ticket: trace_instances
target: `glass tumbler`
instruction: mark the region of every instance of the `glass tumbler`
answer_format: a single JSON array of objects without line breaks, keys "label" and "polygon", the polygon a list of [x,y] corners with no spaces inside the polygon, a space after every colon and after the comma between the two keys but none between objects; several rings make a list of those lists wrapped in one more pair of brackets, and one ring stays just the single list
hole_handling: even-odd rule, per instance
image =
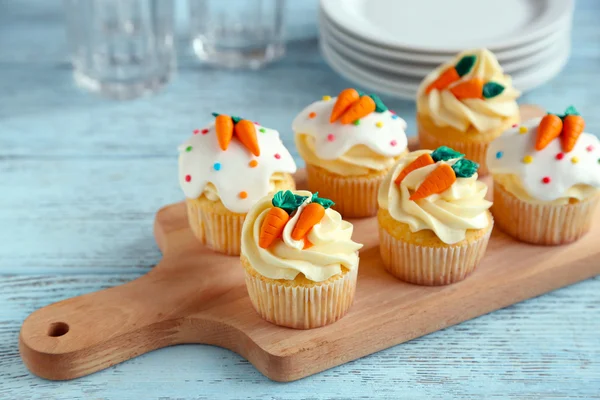
[{"label": "glass tumbler", "polygon": [[193,49],[199,59],[209,64],[231,68],[248,68],[257,69],[265,64],[281,57],[284,53],[285,46],[283,39],[283,18],[284,0],[189,0],[190,13],[189,18]]},{"label": "glass tumbler", "polygon": [[170,81],[176,68],[176,62],[173,32],[174,22],[174,0],[64,0],[68,38],[74,70],[74,79],[78,86],[112,98],[127,99],[153,93]]}]

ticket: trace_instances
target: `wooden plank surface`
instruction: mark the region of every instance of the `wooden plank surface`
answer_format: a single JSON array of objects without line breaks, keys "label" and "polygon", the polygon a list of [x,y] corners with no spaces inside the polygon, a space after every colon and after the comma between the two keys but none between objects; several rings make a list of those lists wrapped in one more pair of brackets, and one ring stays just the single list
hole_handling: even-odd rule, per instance
[{"label": "wooden plank surface", "polygon": [[[112,102],[79,92],[73,85],[67,60],[59,1],[31,1],[3,0],[0,4],[0,244],[0,398],[81,399],[161,398],[165,399],[264,398],[286,399],[408,398],[420,399],[449,398],[596,398],[600,392],[600,323],[599,278],[593,279],[372,355],[300,381],[284,385],[271,382],[238,356],[226,350],[208,346],[182,346],[160,350],[99,373],[67,383],[47,382],[29,374],[19,359],[16,346],[20,324],[29,313],[49,303],[126,282],[149,270],[160,259],[150,231],[156,208],[182,198],[176,180],[176,145],[211,111],[230,109],[256,115],[260,122],[279,128],[286,143],[290,145],[289,123],[297,111],[320,95],[333,93],[350,84],[333,73],[321,59],[314,39],[290,43],[286,59],[262,72],[226,72],[199,68],[181,46],[179,77],[158,96],[124,103]],[[559,110],[572,103],[582,109],[590,132],[600,133],[597,72],[600,61],[600,27],[597,23],[600,3],[594,0],[577,0],[571,59],[563,72],[550,83],[523,96],[523,102],[542,104],[551,110]],[[290,24],[310,25],[316,2],[297,2],[303,10],[293,12]],[[414,127],[414,103],[385,98],[386,102]],[[247,88],[248,101],[237,96],[240,87]]]}]

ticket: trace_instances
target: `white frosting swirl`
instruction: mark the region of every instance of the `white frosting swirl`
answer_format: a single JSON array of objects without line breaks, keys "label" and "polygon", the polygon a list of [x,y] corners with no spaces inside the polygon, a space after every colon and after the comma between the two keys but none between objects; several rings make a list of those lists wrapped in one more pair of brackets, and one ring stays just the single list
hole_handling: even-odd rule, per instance
[{"label": "white frosting swirl", "polygon": [[[442,65],[430,73],[422,82],[417,93],[417,107],[418,113],[431,118],[435,125],[442,127],[449,126],[463,132],[467,131],[471,126],[479,132],[483,132],[501,127],[505,120],[519,114],[519,109],[515,99],[521,94],[512,85],[511,76],[505,75],[495,56],[487,49],[464,51],[449,62]],[[449,91],[450,87],[440,91],[434,88],[429,94],[425,93],[427,87],[444,71],[449,67],[454,66],[465,55],[476,55],[476,62],[470,72],[462,77],[456,84],[474,78],[480,78],[485,82],[493,81],[504,86],[504,91],[498,96],[488,99],[467,99],[459,100]]]},{"label": "white frosting swirl", "polygon": [[521,200],[537,203],[568,204],[570,199],[584,200],[597,194],[600,187],[600,140],[595,136],[585,132],[580,135],[573,149],[568,153],[563,153],[560,136],[551,141],[542,151],[536,151],[535,146],[538,127],[542,118],[535,118],[524,122],[519,126],[506,131],[489,145],[487,152],[486,163],[496,181]]},{"label": "white frosting swirl", "polygon": [[338,175],[349,176],[365,175],[372,172],[383,171],[391,167],[394,162],[394,158],[405,152],[407,145],[407,140],[405,132],[406,122],[391,111],[373,112],[359,120],[358,125],[352,124],[342,124],[338,121],[330,124],[330,115],[337,98],[330,99],[315,102],[308,106],[295,117],[292,126],[295,133],[295,140],[298,151],[304,160],[308,163],[325,169]]},{"label": "white frosting swirl", "polygon": [[267,249],[263,249],[258,244],[262,223],[272,205],[272,196],[266,196],[253,206],[246,217],[242,231],[242,253],[256,271],[267,278],[293,280],[300,272],[308,279],[315,282],[324,281],[342,272],[342,267],[351,270],[358,267],[359,262],[358,251],[363,245],[351,240],[353,229],[352,223],[342,220],[340,213],[328,208],[322,220],[311,229],[306,238],[314,245],[303,251],[304,240],[297,241],[291,238],[291,234],[302,211],[309,202],[311,193],[306,191],[297,191],[293,193],[309,197],[304,204],[295,212],[285,226],[281,239],[279,239]]},{"label": "white frosting swirl", "polygon": [[378,195],[379,206],[389,212],[393,219],[408,224],[412,233],[428,228],[432,230],[440,240],[447,244],[452,244],[464,240],[468,229],[482,229],[488,227],[490,222],[487,211],[492,203],[486,200],[487,186],[483,183],[477,180],[477,173],[469,178],[457,178],[450,188],[439,194],[431,195],[423,199],[413,201],[409,199],[411,195],[432,172],[442,163],[453,165],[457,160],[442,161],[412,171],[404,178],[400,185],[396,185],[394,181],[404,168],[422,154],[431,153],[430,149],[410,153],[405,157],[390,171],[381,185]]}]

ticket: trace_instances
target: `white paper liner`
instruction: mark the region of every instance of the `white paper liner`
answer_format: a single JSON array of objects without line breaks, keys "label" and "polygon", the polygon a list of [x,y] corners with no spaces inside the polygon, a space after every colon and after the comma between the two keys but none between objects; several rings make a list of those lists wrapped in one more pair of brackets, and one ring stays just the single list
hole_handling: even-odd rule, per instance
[{"label": "white paper liner", "polygon": [[383,228],[379,226],[380,244],[380,250],[384,266],[387,271],[399,279],[414,284],[430,286],[445,285],[457,282],[466,278],[477,266],[485,253],[493,226],[493,221],[485,235],[475,241],[462,245],[442,247],[435,247],[421,246],[396,239]]},{"label": "white paper liner", "polygon": [[584,201],[573,204],[560,205],[534,204],[521,200],[509,192],[501,185],[494,182],[494,202],[491,211],[500,229],[509,235],[521,241],[541,245],[558,245],[573,242],[587,233],[590,229],[592,223],[594,211],[600,199],[600,194]]}]

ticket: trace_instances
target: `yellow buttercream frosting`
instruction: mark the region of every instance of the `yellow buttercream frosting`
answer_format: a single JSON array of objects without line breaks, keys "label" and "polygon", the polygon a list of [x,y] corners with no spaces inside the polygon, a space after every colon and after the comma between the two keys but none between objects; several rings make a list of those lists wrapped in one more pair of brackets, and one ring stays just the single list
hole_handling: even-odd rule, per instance
[{"label": "yellow buttercream frosting", "polygon": [[[491,130],[502,126],[506,119],[513,117],[520,112],[516,100],[521,93],[512,86],[512,80],[509,75],[505,75],[495,56],[488,49],[466,50],[449,62],[442,65],[430,73],[422,82],[417,93],[417,113],[430,117],[436,126],[442,127],[449,126],[465,133],[471,126],[480,132]],[[450,90],[453,86],[473,78],[479,78],[486,82],[492,81],[504,86],[503,92],[495,97],[487,99],[472,98],[460,100],[453,95]],[[448,68],[456,65],[460,59],[467,55],[476,55],[476,61],[471,71],[447,88],[440,91],[436,89],[427,94],[426,87]]]},{"label": "yellow buttercream frosting", "polygon": [[304,241],[292,239],[291,234],[303,209],[310,201],[311,193],[307,191],[297,191],[293,193],[308,197],[306,201],[292,214],[284,229],[282,237],[265,250],[258,245],[262,223],[272,205],[272,196],[266,196],[253,206],[246,217],[242,230],[242,253],[258,273],[270,279],[278,279],[293,280],[301,273],[308,279],[315,282],[321,282],[341,273],[343,268],[350,270],[357,268],[359,262],[358,251],[363,245],[351,240],[353,229],[352,224],[342,219],[340,214],[331,208],[327,209],[323,218],[309,231],[307,238],[314,246],[303,250]]},{"label": "yellow buttercream frosting", "polygon": [[465,239],[466,231],[470,229],[482,229],[488,227],[490,220],[487,210],[491,207],[492,203],[486,200],[487,186],[483,183],[477,180],[477,173],[468,178],[457,178],[450,188],[439,194],[431,195],[423,199],[414,201],[409,199],[411,195],[432,172],[442,163],[452,165],[458,160],[441,161],[412,171],[404,178],[400,185],[393,183],[404,168],[422,154],[431,153],[431,150],[419,150],[401,158],[397,165],[390,170],[380,187],[378,195],[379,208],[386,209],[395,220],[409,225],[411,231],[415,232],[427,229],[432,230],[440,240],[447,244],[453,244]]}]

